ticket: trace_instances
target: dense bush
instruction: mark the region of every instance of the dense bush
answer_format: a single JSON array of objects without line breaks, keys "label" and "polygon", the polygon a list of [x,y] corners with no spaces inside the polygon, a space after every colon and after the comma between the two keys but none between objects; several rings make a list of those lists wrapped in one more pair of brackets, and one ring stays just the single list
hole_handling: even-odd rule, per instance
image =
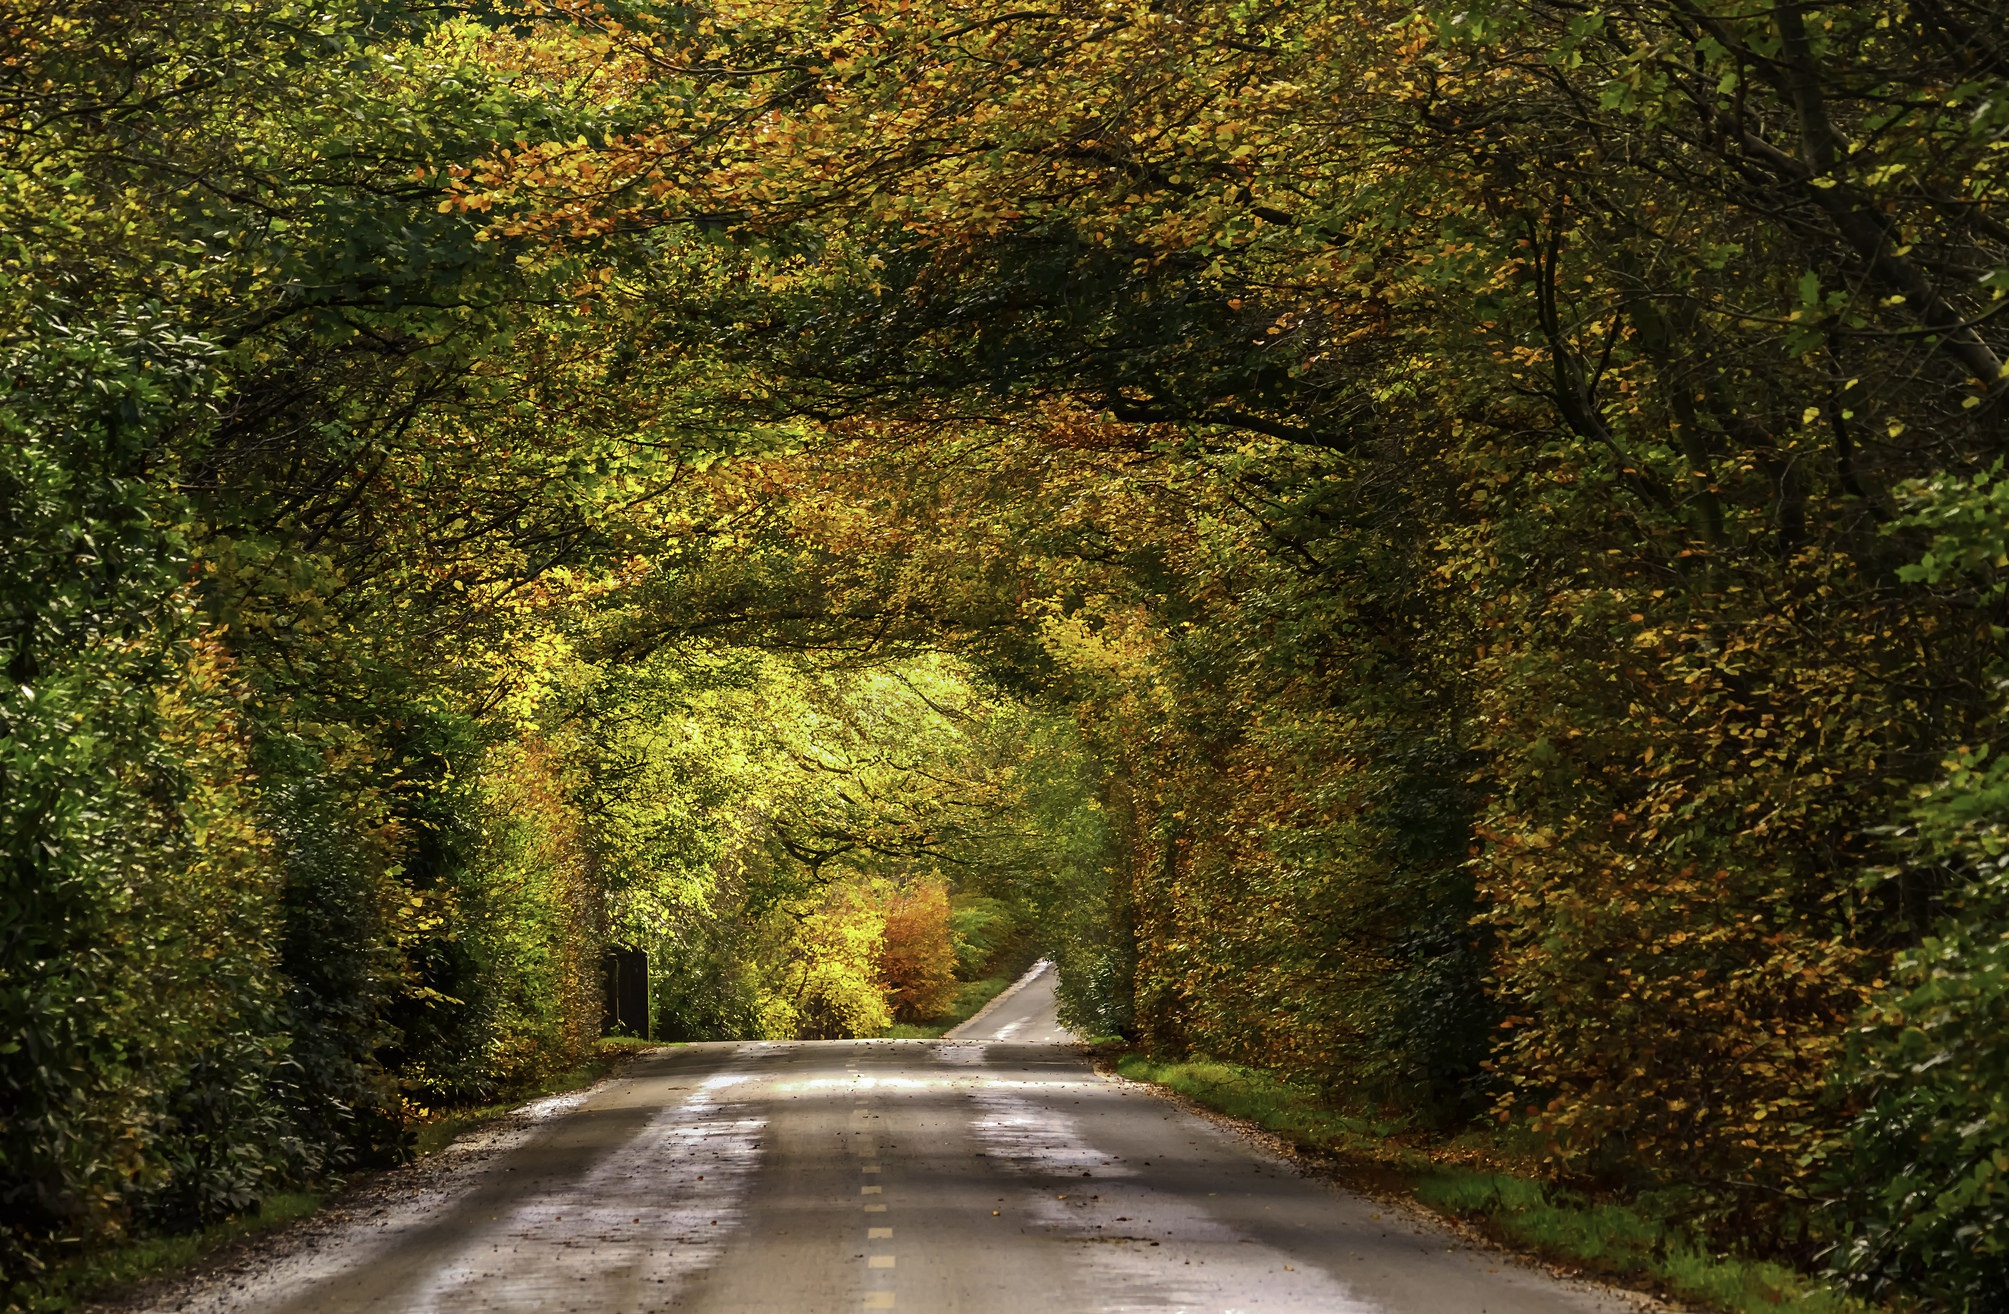
[{"label": "dense bush", "polygon": [[[440,17],[341,5],[306,18],[285,4],[102,2],[11,9],[0,126],[0,205],[6,237],[0,332],[9,395],[0,409],[0,1207],[0,1284],[136,1227],[191,1227],[402,1148],[408,1100],[430,1101],[444,1066],[455,1094],[492,1089],[578,1054],[589,1014],[569,961],[598,955],[597,892],[581,869],[546,875],[547,853],[508,828],[576,829],[522,789],[469,790],[429,770],[445,760],[413,727],[472,723],[452,765],[470,779],[503,767],[517,727],[484,714],[484,675],[440,660],[434,627],[478,625],[477,598],[401,623],[425,581],[453,595],[451,551],[502,563],[492,505],[487,538],[407,500],[406,465],[455,457],[413,413],[469,374],[472,342],[498,329],[496,317],[437,310],[520,297],[531,274],[484,257],[470,224],[443,218],[411,174],[427,147],[471,130],[490,140],[505,101],[412,82],[387,52],[438,35]],[[445,1020],[426,972],[456,956],[469,994]],[[538,516],[513,490],[510,533]]]},{"label": "dense bush", "polygon": [[277,879],[244,776],[245,743],[229,656],[201,635],[186,588],[188,547],[173,492],[150,482],[175,421],[202,406],[210,347],[160,319],[64,324],[44,313],[7,355],[11,390],[0,448],[0,844],[7,858],[0,884],[0,1093],[0,1266],[13,1271],[42,1238],[117,1227],[136,1198],[172,1215],[245,1200],[302,1154],[270,1107],[283,1078],[282,986],[272,963]]},{"label": "dense bush", "polygon": [[954,1002],[958,986],[956,950],[948,890],[943,882],[918,882],[893,896],[887,906],[876,970],[894,1020],[909,1023],[927,1023],[945,1015]]},{"label": "dense bush", "polygon": [[[1985,744],[1956,746],[1937,780],[1919,788],[1894,837],[1896,862],[1872,875],[1901,902],[1938,892],[1929,936],[1897,957],[1889,986],[1874,999],[1856,1034],[1847,1084],[1860,1112],[1845,1157],[1838,1158],[1829,1186],[1848,1202],[1850,1226],[1836,1252],[1836,1269],[1869,1292],[1924,1291],[1977,1314],[2009,1308],[2009,870],[2009,762]],[[1970,480],[1936,480],[1905,489],[1909,525],[1929,532],[1929,550],[1902,574],[1978,608],[1999,609],[2004,591],[1998,574],[2009,535],[1998,465]]]}]

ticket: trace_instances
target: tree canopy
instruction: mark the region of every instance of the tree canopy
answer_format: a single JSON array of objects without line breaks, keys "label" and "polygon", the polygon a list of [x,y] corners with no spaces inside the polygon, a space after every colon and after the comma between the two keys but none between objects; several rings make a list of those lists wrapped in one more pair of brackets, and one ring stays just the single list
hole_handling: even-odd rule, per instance
[{"label": "tree canopy", "polygon": [[1047,953],[1081,1032],[1257,1065],[1430,1126],[1513,1137],[1562,1182],[1654,1197],[1697,1229],[1945,1309],[2009,1310],[2009,905],[2003,881],[2004,454],[2009,448],[2009,17],[1994,0],[1393,6],[1196,0],[1016,7],[959,0],[521,0],[460,6],[278,0],[4,0],[0,68],[0,1128],[0,1267],[18,1283],[68,1247],[201,1221],[401,1153],[415,1123],[562,1070],[602,1028],[602,953],[644,947],[656,966],[651,1028],[666,1038],[872,1035],[952,1017],[961,994]]}]

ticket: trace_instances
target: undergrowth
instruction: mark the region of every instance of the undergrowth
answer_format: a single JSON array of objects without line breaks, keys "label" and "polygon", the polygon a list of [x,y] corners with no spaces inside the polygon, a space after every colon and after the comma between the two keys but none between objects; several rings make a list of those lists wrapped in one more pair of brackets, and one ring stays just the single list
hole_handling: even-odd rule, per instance
[{"label": "undergrowth", "polygon": [[414,1126],[413,1154],[420,1158],[437,1152],[473,1128],[533,1100],[589,1087],[608,1074],[624,1056],[656,1047],[658,1043],[627,1037],[603,1037],[596,1042],[594,1052],[574,1067],[514,1090],[507,1099],[495,1103],[446,1110]]},{"label": "undergrowth", "polygon": [[[63,1314],[128,1287],[177,1276],[230,1244],[251,1238],[314,1213],[346,1183],[333,1182],[328,1191],[299,1191],[272,1195],[254,1209],[194,1231],[139,1235],[56,1260],[34,1279],[0,1295],[3,1314]],[[628,1053],[652,1047],[650,1043],[621,1037],[598,1040],[594,1053],[574,1067],[518,1089],[507,1101],[475,1107],[452,1109],[413,1125],[411,1151],[415,1158],[436,1153],[469,1130],[531,1100],[588,1087],[599,1081]]]},{"label": "undergrowth", "polygon": [[254,1211],[187,1233],[143,1236],[54,1262],[32,1281],[7,1294],[5,1308],[9,1314],[50,1314],[73,1309],[97,1294],[182,1271],[226,1245],[265,1232],[314,1212],[326,1198],[319,1193],[302,1192],[273,1195]]}]

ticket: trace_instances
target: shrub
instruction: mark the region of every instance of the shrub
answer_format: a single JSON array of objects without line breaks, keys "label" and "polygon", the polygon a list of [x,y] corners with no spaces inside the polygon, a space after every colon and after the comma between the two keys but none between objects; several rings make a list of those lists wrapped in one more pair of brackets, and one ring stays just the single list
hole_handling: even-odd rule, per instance
[{"label": "shrub", "polygon": [[887,1002],[896,1021],[913,1024],[928,1022],[944,1015],[954,1004],[957,992],[957,957],[952,934],[949,896],[945,884],[924,878],[895,893],[886,904],[883,937],[877,960],[879,976],[887,993]]}]

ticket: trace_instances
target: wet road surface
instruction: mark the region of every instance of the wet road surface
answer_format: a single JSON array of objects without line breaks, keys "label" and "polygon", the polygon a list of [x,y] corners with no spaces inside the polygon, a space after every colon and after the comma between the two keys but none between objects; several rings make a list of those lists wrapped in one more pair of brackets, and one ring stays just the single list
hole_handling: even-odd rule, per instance
[{"label": "wet road surface", "polygon": [[998,1314],[1058,1311],[1325,1311],[1334,1314],[1614,1314],[1634,1308],[1626,1297],[1553,1279],[1375,1201],[1309,1178],[1240,1137],[1130,1084],[1101,1078],[1073,1046],[1017,1042],[1059,1033],[1047,972],[972,1022],[977,1033],[1012,1039],[698,1044],[651,1051],[592,1092],[541,1102],[516,1127],[459,1145],[425,1188],[360,1209],[284,1254],[250,1263],[155,1308],[275,1314],[524,1314],[895,1310]]}]

